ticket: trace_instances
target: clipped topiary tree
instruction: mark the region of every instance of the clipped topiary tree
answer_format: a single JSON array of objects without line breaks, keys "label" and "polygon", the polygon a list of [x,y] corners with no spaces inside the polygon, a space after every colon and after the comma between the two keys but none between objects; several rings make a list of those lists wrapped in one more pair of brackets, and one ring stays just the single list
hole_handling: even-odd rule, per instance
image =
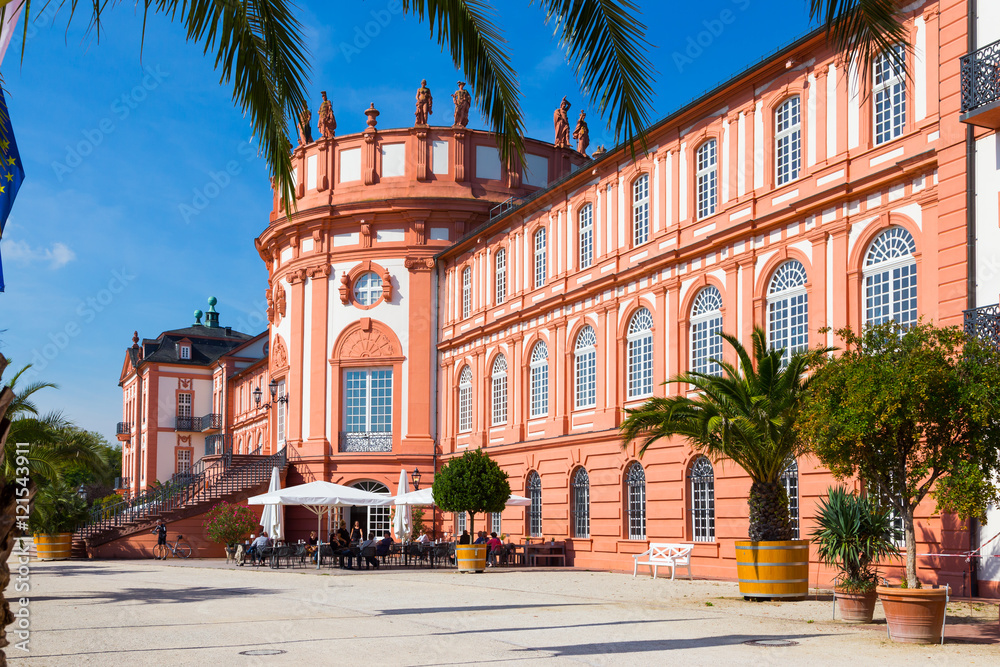
[{"label": "clipped topiary tree", "polygon": [[469,532],[474,535],[474,516],[480,513],[499,512],[503,510],[510,495],[510,487],[507,473],[481,449],[467,451],[460,457],[451,460],[436,474],[432,489],[435,504],[444,511],[469,513]]}]

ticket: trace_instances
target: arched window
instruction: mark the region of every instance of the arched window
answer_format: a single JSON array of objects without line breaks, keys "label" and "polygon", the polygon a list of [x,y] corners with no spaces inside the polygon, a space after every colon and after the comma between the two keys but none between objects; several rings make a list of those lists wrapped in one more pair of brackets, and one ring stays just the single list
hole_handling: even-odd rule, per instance
[{"label": "arched window", "polygon": [[593,216],[593,205],[587,204],[579,211],[579,263],[581,270],[591,266],[593,262],[594,239]]},{"label": "arched window", "polygon": [[906,86],[905,57],[905,51],[902,45],[893,46],[894,57],[887,53],[878,54],[873,63],[872,82],[875,145],[881,144],[900,136],[904,130],[906,114]]},{"label": "arched window", "polygon": [[781,265],[773,275],[768,288],[767,305],[769,342],[772,349],[784,349],[783,364],[787,364],[792,355],[808,348],[808,297],[806,289],[807,276],[803,265],[798,260],[791,260]]},{"label": "arched window", "polygon": [[571,522],[573,529],[573,538],[590,538],[589,493],[589,477],[587,471],[581,466],[573,475],[571,485],[572,489],[571,506],[572,517]]},{"label": "arched window", "polygon": [[650,217],[649,194],[649,174],[644,174],[633,182],[633,245],[637,246],[646,243],[649,237]]},{"label": "arched window", "polygon": [[459,380],[459,410],[458,429],[460,433],[472,431],[472,372],[469,366],[465,366],[461,372]]},{"label": "arched window", "polygon": [[628,535],[628,539],[639,540],[646,540],[646,483],[644,470],[639,462],[634,462],[628,469],[625,476],[626,490],[626,515]]},{"label": "arched window", "polygon": [[542,227],[534,234],[534,287],[537,288],[544,286],[547,278],[547,253],[546,228]]},{"label": "arched window", "polygon": [[786,466],[782,473],[779,481],[783,486],[786,492],[788,503],[790,526],[792,530],[792,539],[799,539],[799,508],[798,485],[798,467],[795,459],[791,458],[787,462]]},{"label": "arched window", "polygon": [[629,399],[638,398],[652,395],[653,379],[653,339],[652,335],[653,319],[648,309],[640,308],[633,316],[630,322],[627,337],[627,351],[628,365],[627,394]]},{"label": "arched window", "polygon": [[506,248],[501,248],[497,250],[495,257],[495,298],[496,306],[504,303],[506,295],[507,277]]},{"label": "arched window", "polygon": [[575,359],[575,408],[595,407],[596,403],[596,335],[594,329],[588,325],[582,328],[577,336],[574,353]]},{"label": "arched window", "polygon": [[712,285],[701,290],[696,298],[692,307],[690,320],[691,354],[691,371],[717,376],[721,376],[721,367],[710,359],[720,359],[722,355],[722,338],[716,334],[722,330],[722,299],[719,290]]},{"label": "arched window", "polygon": [[472,305],[472,272],[471,267],[466,267],[462,273],[462,315],[463,319],[470,317]]},{"label": "arched window", "polygon": [[531,503],[527,513],[528,519],[528,534],[532,537],[538,537],[542,536],[542,509],[541,486],[540,478],[537,472],[533,471],[528,474],[526,487],[527,493]]},{"label": "arched window", "polygon": [[548,412],[549,379],[547,346],[544,341],[540,341],[533,347],[530,363],[530,414],[532,418],[546,416]]},{"label": "arched window", "polygon": [[801,164],[801,131],[800,98],[796,96],[788,99],[775,110],[775,155],[776,181],[777,185],[782,185],[798,178]]},{"label": "arched window", "polygon": [[492,382],[492,426],[504,425],[507,421],[507,400],[508,390],[507,363],[504,355],[500,354],[496,358],[493,364],[491,376]]},{"label": "arched window", "polygon": [[714,470],[709,460],[705,456],[700,456],[692,463],[690,475],[693,542],[715,542],[714,488]]},{"label": "arched window", "polygon": [[[383,505],[364,508],[356,507],[351,512],[352,520],[361,520],[360,512],[367,512],[367,524],[364,536],[373,536],[384,535],[391,531],[390,505]],[[372,493],[390,496],[389,490],[384,484],[374,481],[362,481],[351,485],[355,488]]]},{"label": "arched window", "polygon": [[699,220],[715,214],[717,202],[717,143],[714,138],[702,144],[698,149],[696,155],[696,178],[697,216]]},{"label": "arched window", "polygon": [[863,271],[865,288],[865,325],[880,324],[893,319],[902,326],[909,326],[917,321],[917,286],[916,263],[914,258],[915,242],[909,232],[901,227],[891,227],[877,236],[869,247]]}]

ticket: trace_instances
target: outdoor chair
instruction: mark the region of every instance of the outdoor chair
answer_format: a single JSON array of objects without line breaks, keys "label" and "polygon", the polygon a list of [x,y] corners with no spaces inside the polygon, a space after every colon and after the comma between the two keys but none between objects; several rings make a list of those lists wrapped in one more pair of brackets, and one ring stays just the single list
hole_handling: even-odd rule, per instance
[{"label": "outdoor chair", "polygon": [[357,568],[360,569],[363,560],[367,571],[373,564],[376,569],[379,567],[379,562],[377,558],[375,546],[367,546],[360,550],[360,553],[357,560]]}]

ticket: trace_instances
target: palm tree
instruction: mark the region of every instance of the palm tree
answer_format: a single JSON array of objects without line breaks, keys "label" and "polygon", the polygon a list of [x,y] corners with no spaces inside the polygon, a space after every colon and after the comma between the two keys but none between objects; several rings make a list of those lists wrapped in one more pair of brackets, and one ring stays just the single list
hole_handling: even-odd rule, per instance
[{"label": "palm tree", "polygon": [[628,415],[620,427],[624,446],[642,440],[639,456],[643,455],[654,441],[672,436],[683,436],[698,450],[716,459],[730,459],[743,468],[753,480],[749,499],[750,541],[791,540],[787,495],[779,479],[789,461],[805,451],[795,427],[801,401],[809,381],[806,375],[812,355],[829,352],[827,348],[792,355],[785,367],[782,363],[784,349],[768,350],[764,329],[757,327],[752,333],[753,359],[735,336],[719,333],[734,349],[739,359],[739,366],[713,359],[723,370],[721,377],[699,372],[682,373],[666,382],[693,386],[697,393],[652,398],[640,407],[626,411]]}]

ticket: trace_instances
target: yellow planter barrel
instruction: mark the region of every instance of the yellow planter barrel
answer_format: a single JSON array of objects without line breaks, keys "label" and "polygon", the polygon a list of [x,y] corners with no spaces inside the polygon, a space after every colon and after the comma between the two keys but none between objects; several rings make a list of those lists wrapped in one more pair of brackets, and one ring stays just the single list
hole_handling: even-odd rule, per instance
[{"label": "yellow planter barrel", "polygon": [[791,540],[762,542],[736,541],[736,559],[740,593],[745,597],[759,598],[802,599],[808,595],[809,540]]},{"label": "yellow planter barrel", "polygon": [[457,569],[461,572],[482,572],[486,570],[487,545],[456,545],[456,553]]},{"label": "yellow planter barrel", "polygon": [[37,557],[41,560],[68,559],[71,555],[72,533],[59,533],[61,534],[50,535],[38,534],[34,535],[34,541],[36,548]]}]

